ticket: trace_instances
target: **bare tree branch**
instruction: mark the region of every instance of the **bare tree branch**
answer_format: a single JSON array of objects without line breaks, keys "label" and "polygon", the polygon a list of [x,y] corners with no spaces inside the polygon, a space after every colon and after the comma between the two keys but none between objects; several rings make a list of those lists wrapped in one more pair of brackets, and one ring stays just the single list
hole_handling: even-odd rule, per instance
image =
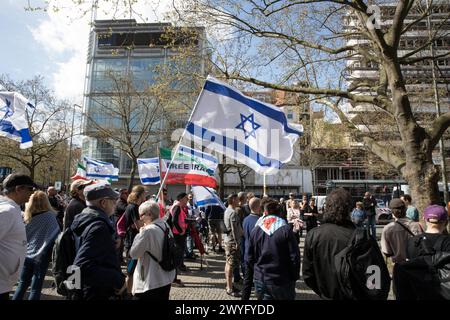
[{"label": "bare tree branch", "polygon": [[431,130],[429,130],[430,142],[429,146],[430,150],[433,150],[444,133],[450,126],[450,112],[446,112],[448,113],[441,114],[441,116],[436,119],[431,125]]}]

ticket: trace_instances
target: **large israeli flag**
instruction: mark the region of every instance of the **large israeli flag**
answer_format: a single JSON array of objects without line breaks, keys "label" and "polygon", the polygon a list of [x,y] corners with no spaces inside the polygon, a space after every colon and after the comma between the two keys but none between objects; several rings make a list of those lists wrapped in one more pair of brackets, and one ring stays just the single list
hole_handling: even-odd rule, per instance
[{"label": "large israeli flag", "polygon": [[214,205],[221,206],[224,210],[226,209],[223,203],[220,199],[216,193],[214,189],[208,187],[200,186],[194,186],[191,188],[193,195],[193,200],[194,204],[198,207],[212,206]]},{"label": "large israeli flag", "polygon": [[114,167],[114,165],[110,163],[86,157],[83,158],[86,164],[86,177],[93,179],[109,179],[113,181],[118,181],[119,169]]},{"label": "large israeli flag", "polygon": [[295,141],[304,133],[301,125],[289,124],[282,108],[271,105],[245,96],[238,90],[212,77],[208,77],[186,128],[186,137],[194,141],[194,143],[215,151],[246,165],[253,169],[258,173],[274,174],[280,168],[291,160],[294,152],[293,148]]},{"label": "large israeli flag", "polygon": [[160,183],[160,179],[159,158],[157,157],[155,158],[141,158],[137,159],[139,176],[142,184],[145,185],[154,185]]},{"label": "large israeli flag", "polygon": [[33,146],[27,120],[26,109],[27,106],[33,107],[27,99],[19,93],[15,92],[0,92],[0,135],[20,142],[20,148],[25,149]]}]

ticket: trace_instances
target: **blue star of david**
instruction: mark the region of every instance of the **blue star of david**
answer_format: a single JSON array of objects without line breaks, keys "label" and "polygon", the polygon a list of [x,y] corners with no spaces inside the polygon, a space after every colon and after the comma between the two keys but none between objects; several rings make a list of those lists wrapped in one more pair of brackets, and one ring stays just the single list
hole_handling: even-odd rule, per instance
[{"label": "blue star of david", "polygon": [[13,115],[14,113],[11,107],[11,100],[10,102],[7,98],[6,100],[5,98],[6,104],[7,105],[1,108],[0,107],[0,111],[4,112],[5,114],[3,118],[4,119],[5,119]]},{"label": "blue star of david", "polygon": [[[259,127],[260,129],[261,125],[256,123],[254,119],[254,115],[253,113],[247,117],[242,114],[240,114],[241,119],[241,123],[238,124],[235,128],[244,130],[245,135],[245,139],[246,139],[250,136],[256,138],[255,130],[256,131]],[[251,131],[247,131],[245,128],[245,124],[247,121],[251,124],[252,128],[252,130]]]}]

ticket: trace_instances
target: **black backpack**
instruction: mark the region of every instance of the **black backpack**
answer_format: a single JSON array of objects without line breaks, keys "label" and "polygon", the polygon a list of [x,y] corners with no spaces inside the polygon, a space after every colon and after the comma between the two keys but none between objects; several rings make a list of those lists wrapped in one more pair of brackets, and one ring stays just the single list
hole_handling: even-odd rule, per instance
[{"label": "black backpack", "polygon": [[[340,251],[335,257],[335,267],[337,272],[337,276],[344,299],[359,300],[387,300],[390,289],[391,279],[387,267],[380,249],[376,240],[368,236],[367,231],[361,228],[356,228],[346,248]],[[380,277],[376,280],[377,275]]]},{"label": "black backpack", "polygon": [[70,276],[67,272],[69,266],[73,265],[76,255],[76,239],[74,234],[71,228],[68,228],[61,233],[60,233],[55,241],[52,254],[52,272],[54,277],[56,288],[57,293],[64,296],[69,297],[69,291],[66,286],[65,282],[68,278]]},{"label": "black backpack", "polygon": [[394,282],[397,289],[396,295],[398,300],[408,300],[412,299],[427,300],[450,300],[450,252],[441,251],[443,241],[447,238],[444,236],[440,236],[433,247],[429,248],[427,244],[426,238],[422,237],[416,241],[420,241],[420,246],[424,254],[405,262],[397,263],[394,268]]},{"label": "black backpack", "polygon": [[181,249],[176,243],[174,237],[169,233],[170,229],[166,222],[165,224],[166,228],[164,230],[159,224],[154,224],[158,227],[163,231],[164,235],[162,251],[162,258],[160,262],[151,253],[147,251],[151,258],[158,262],[162,269],[166,271],[171,271],[181,265],[183,253]]},{"label": "black backpack", "polygon": [[[57,293],[71,300],[77,300],[81,295],[81,291],[76,289],[67,289],[66,282],[71,275],[69,267],[73,265],[81,240],[77,241],[77,238],[71,228],[69,227],[58,235],[53,248],[52,257],[52,271],[54,278]],[[82,231],[84,235],[95,220]]]}]

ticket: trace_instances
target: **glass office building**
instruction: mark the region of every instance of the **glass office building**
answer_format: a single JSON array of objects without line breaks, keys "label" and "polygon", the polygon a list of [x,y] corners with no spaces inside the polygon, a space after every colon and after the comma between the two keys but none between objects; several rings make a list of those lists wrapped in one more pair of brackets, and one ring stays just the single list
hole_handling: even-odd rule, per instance
[{"label": "glass office building", "polygon": [[[176,55],[178,51],[169,46],[166,30],[172,25],[164,23],[137,23],[134,19],[129,20],[96,20],[90,33],[84,104],[83,135],[83,155],[96,159],[113,163],[120,171],[120,176],[127,176],[131,168],[131,159],[117,147],[117,143],[110,139],[103,138],[92,124],[92,120],[98,125],[110,128],[120,128],[121,119],[105,111],[105,107],[112,108],[117,101],[118,90],[115,78],[127,77],[132,84],[133,89],[137,92],[143,92],[156,81],[156,69],[162,65],[169,65],[174,63],[173,55]],[[195,43],[200,53],[202,50],[203,28],[195,28],[194,31],[199,35]],[[176,124],[179,125],[188,120],[189,109],[179,113]],[[204,66],[203,59],[199,59],[198,63],[188,66],[203,74]],[[156,156],[157,143],[150,147],[142,157],[152,157]],[[128,98],[132,104],[139,104],[140,100],[136,97],[131,95]],[[196,89],[183,86],[173,90],[191,91]],[[190,105],[192,109],[194,101],[179,101],[183,106]],[[161,120],[156,126],[165,127],[173,125]],[[160,145],[168,146],[171,142],[163,140]],[[182,39],[178,39],[173,44],[182,43]],[[138,116],[136,121],[140,122]]]}]

